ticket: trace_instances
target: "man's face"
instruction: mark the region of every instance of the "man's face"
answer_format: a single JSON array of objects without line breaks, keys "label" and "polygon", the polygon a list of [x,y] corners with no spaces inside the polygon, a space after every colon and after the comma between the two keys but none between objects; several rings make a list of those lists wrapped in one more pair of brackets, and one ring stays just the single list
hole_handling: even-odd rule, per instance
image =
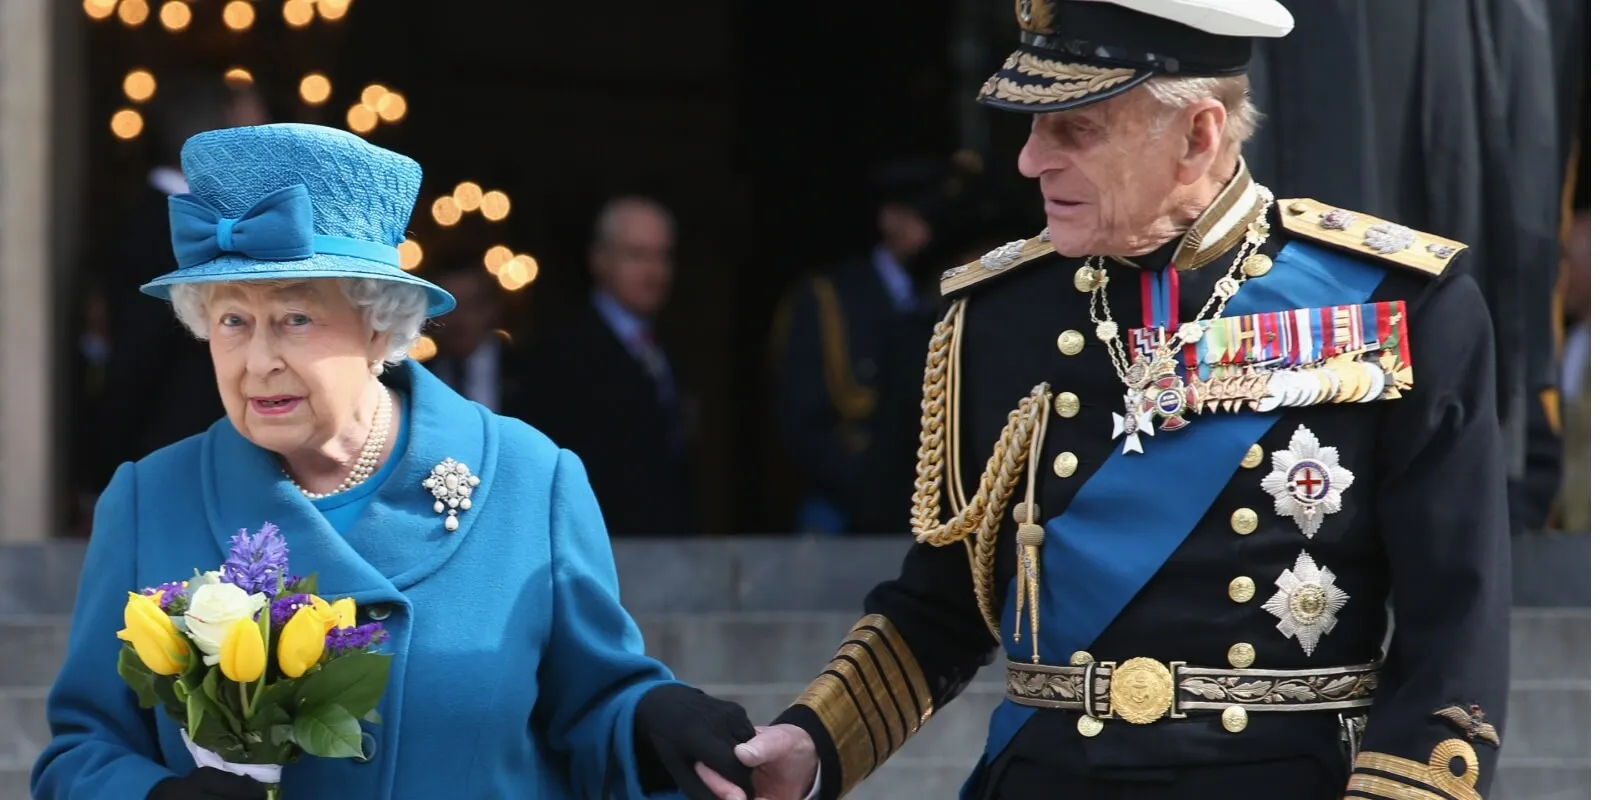
[{"label": "man's face", "polygon": [[1132,255],[1143,242],[1147,233],[1168,210],[1168,199],[1178,187],[1178,160],[1186,150],[1180,124],[1158,127],[1157,104],[1143,92],[1132,91],[1082,109],[1035,115],[1029,138],[1019,156],[1019,171],[1039,181],[1052,242],[1060,253],[1072,257],[1095,255]]},{"label": "man's face", "polygon": [[480,274],[473,270],[463,269],[438,276],[437,284],[456,298],[457,307],[439,321],[439,326],[431,335],[443,354],[458,357],[465,357],[474,351],[499,324],[500,299],[487,279],[487,273]]},{"label": "man's face", "polygon": [[644,206],[628,206],[618,210],[609,240],[598,243],[591,256],[597,282],[630,312],[648,317],[656,315],[665,303],[670,291],[673,267],[674,234],[668,221],[654,210]]}]

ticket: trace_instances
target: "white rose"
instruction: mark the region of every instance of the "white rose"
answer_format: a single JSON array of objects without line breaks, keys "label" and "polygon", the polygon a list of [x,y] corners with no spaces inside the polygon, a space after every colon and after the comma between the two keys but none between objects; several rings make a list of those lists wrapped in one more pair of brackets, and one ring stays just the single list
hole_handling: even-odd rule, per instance
[{"label": "white rose", "polygon": [[229,627],[238,620],[253,617],[268,601],[263,593],[248,594],[235,585],[223,583],[208,583],[192,590],[187,611],[184,615],[189,637],[204,654],[203,662],[209,666],[217,664],[223,639]]}]

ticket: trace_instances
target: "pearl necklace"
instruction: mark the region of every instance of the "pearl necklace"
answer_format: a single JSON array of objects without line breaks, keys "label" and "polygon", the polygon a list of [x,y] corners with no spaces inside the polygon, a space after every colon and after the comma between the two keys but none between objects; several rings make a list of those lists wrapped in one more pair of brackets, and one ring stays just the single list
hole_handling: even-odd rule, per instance
[{"label": "pearl necklace", "polygon": [[392,419],[392,401],[389,391],[384,387],[380,404],[364,446],[350,472],[337,488],[328,493],[316,493],[303,488],[285,469],[284,474],[307,499],[314,500],[325,498],[351,489],[363,483],[376,471],[380,456],[387,442]]}]

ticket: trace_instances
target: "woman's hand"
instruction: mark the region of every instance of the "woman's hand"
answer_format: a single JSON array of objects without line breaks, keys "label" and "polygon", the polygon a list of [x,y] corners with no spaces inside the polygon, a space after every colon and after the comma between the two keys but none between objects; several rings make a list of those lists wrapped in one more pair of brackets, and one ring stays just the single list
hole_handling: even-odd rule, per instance
[{"label": "woman's hand", "polygon": [[[651,786],[660,781],[659,771],[690,800],[753,800],[752,769],[735,756],[735,748],[757,734],[742,706],[711,697],[692,687],[679,684],[664,684],[646,692],[635,712],[635,732],[641,782],[646,792],[665,787]],[[702,777],[707,771],[719,779],[715,791]]]},{"label": "woman's hand", "polygon": [[146,800],[266,800],[266,786],[251,779],[210,768],[200,768],[186,775],[161,781],[148,792]]}]

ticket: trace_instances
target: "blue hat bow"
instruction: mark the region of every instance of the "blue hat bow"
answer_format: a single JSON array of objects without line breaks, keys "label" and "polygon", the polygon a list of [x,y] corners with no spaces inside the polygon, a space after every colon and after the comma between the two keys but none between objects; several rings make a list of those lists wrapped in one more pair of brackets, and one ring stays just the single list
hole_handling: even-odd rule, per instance
[{"label": "blue hat bow", "polygon": [[269,193],[238,218],[223,217],[213,206],[192,194],[169,197],[169,214],[173,251],[181,270],[211,261],[226,253],[235,253],[263,261],[295,261],[309,258],[316,254],[342,255],[400,267],[398,248],[360,239],[315,234],[312,200],[306,185],[297,184]]}]

